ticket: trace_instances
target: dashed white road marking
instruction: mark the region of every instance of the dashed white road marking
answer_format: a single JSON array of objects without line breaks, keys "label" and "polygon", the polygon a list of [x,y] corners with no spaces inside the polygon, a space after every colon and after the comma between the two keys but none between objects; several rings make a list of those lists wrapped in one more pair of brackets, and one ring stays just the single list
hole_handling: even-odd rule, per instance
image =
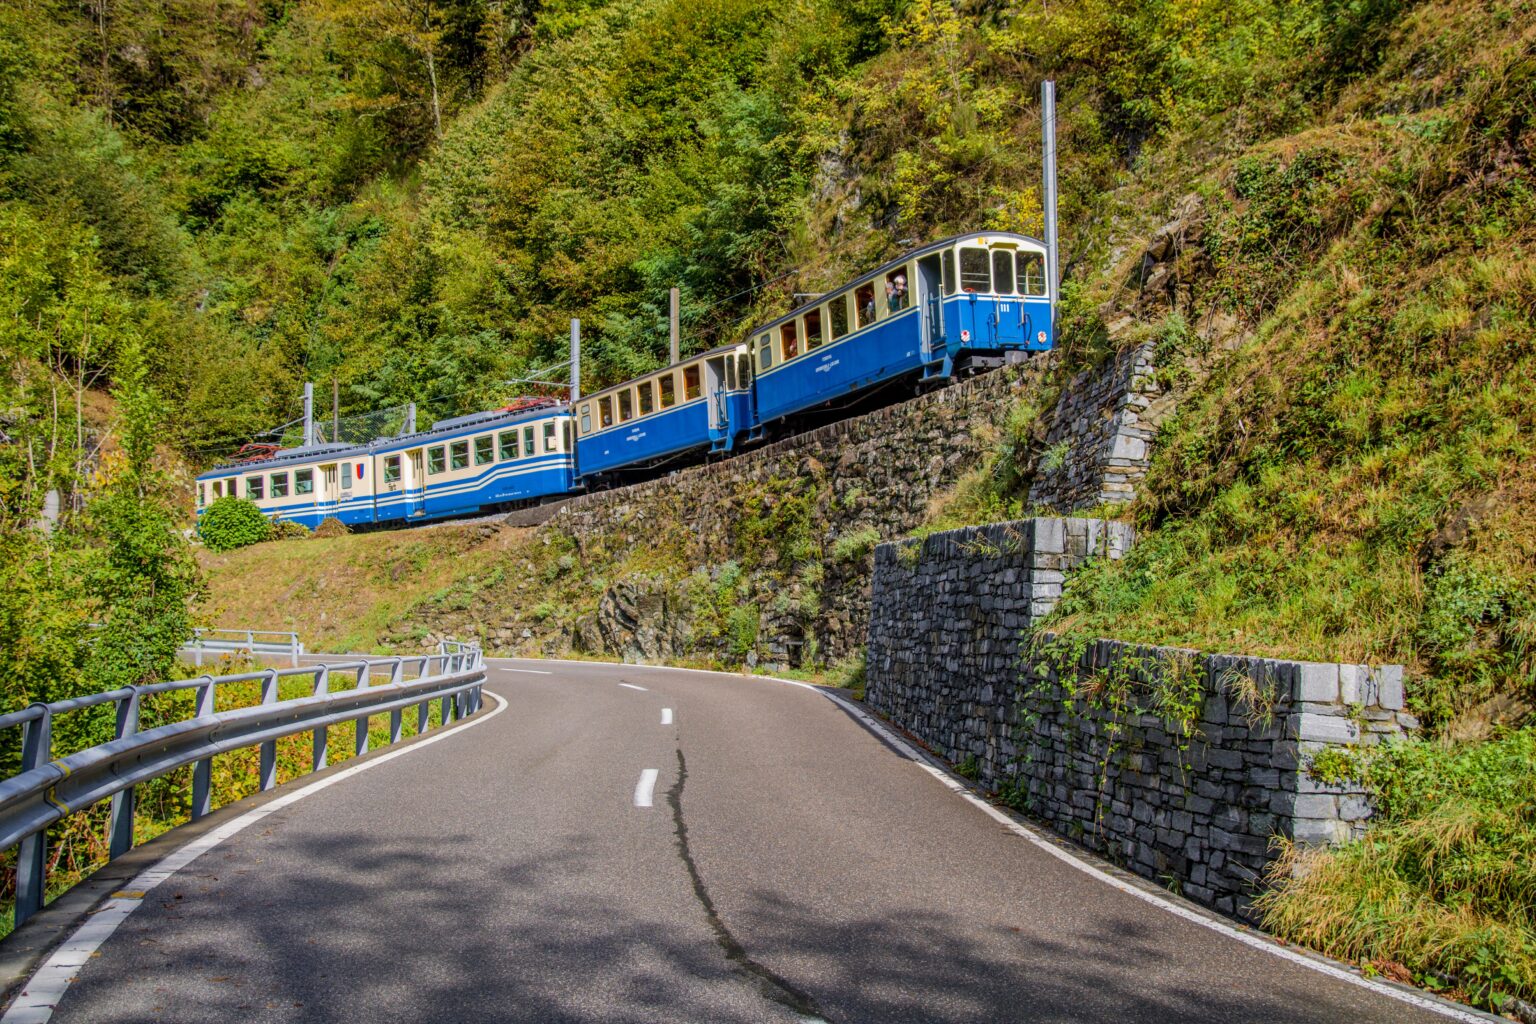
[{"label": "dashed white road marking", "polygon": [[673,712],[671,708],[663,708],[661,711],[661,725],[665,726],[673,723]]},{"label": "dashed white road marking", "polygon": [[659,773],[658,769],[647,768],[642,771],[634,792],[634,806],[642,808],[648,808],[653,806],[653,795]]},{"label": "dashed white road marking", "polygon": [[648,688],[625,682],[621,682],[617,685],[624,687],[643,692],[647,692]]},{"label": "dashed white road marking", "polygon": [[498,705],[483,717],[477,717],[318,780],[253,809],[179,847],[140,874],[89,917],[35,973],[0,1020],[0,1024],[46,1024],[81,969],[132,912],[140,906],[149,892],[204,854],[264,818],[330,786],[490,720],[508,708],[508,701],[487,689],[483,693]]}]

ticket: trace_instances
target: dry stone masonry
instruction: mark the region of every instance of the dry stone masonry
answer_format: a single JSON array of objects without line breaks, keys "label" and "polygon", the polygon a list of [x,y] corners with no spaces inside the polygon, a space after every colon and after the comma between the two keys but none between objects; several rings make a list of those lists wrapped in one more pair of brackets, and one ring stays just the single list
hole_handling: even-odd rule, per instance
[{"label": "dry stone masonry", "polygon": [[[1417,728],[1405,707],[1401,667],[1314,663],[1223,655],[1102,640],[1077,650],[1047,636],[1031,644],[1025,633],[1055,606],[1066,574],[1092,557],[1120,557],[1133,540],[1124,524],[1082,519],[1033,519],[940,534],[877,548],[872,590],[867,702],[876,711],[1009,801],[1147,878],[1174,883],[1184,894],[1226,913],[1245,914],[1276,854],[1275,836],[1311,843],[1340,841],[1362,831],[1371,807],[1358,785],[1319,781],[1331,751],[1345,751]],[[1154,690],[1184,706],[1183,714],[1155,713]]]}]

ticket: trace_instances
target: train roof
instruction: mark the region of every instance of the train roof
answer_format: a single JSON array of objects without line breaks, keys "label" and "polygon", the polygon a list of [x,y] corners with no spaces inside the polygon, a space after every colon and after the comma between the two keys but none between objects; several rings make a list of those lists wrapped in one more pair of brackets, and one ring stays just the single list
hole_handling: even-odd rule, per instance
[{"label": "train roof", "polygon": [[376,453],[408,448],[418,445],[475,433],[494,426],[510,426],[528,421],[569,414],[569,407],[565,402],[554,400],[547,404],[521,409],[502,409],[464,415],[437,421],[427,430],[411,434],[380,438],[368,444],[368,450]]},{"label": "train roof", "polygon": [[281,450],[270,458],[224,462],[198,475],[197,480],[255,472],[264,472],[270,469],[280,470],[309,462],[339,457],[345,454],[366,451],[367,445],[340,443],[322,443]]}]

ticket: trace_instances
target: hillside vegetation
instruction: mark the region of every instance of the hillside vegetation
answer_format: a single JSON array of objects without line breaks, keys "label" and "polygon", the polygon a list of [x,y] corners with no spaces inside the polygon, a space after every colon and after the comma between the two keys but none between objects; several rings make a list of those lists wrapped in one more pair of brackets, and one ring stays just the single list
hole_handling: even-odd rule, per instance
[{"label": "hillside vegetation", "polygon": [[[1494,1007],[1513,994],[1536,1001],[1536,774],[1528,745],[1536,682],[1536,277],[1532,143],[1536,136],[1536,18],[1525,0],[1066,0],[1042,5],[982,0],[611,0],[166,0],[84,4],[33,0],[0,7],[0,340],[6,355],[0,500],[10,592],[0,604],[9,703],[121,679],[85,642],[84,621],[121,612],[113,641],[142,679],[164,670],[165,652],[132,643],[183,625],[169,610],[198,587],[165,521],[170,492],[143,439],[198,465],[295,414],[301,381],[335,379],[349,413],[418,400],[429,417],[480,408],[512,394],[508,379],[563,358],[568,318],[584,320],[590,386],[660,364],[667,288],[682,287],[686,347],[698,350],[916,240],[979,227],[1040,231],[1037,86],[1048,75],[1060,81],[1065,282],[1060,375],[1147,340],[1178,402],[1133,515],[1142,538],[1128,559],[1079,574],[1051,628],[1219,650],[1404,664],[1429,741],[1359,768],[1383,801],[1373,838],[1335,854],[1300,854],[1270,907],[1275,928],[1339,954]],[[515,577],[559,617],[599,598],[582,581],[614,582],[623,560],[581,565],[524,539],[456,541],[450,528],[402,537],[285,541],[203,560],[214,582],[205,617],[292,603],[324,613],[314,642],[369,646],[413,608]],[[1041,445],[1024,413],[934,522],[1018,515]],[[98,438],[73,413],[93,386],[128,398],[132,462],[92,462]],[[46,488],[115,498],[46,539],[32,527]],[[723,636],[733,620],[728,594],[714,594]],[[261,605],[228,597],[238,581]]]}]

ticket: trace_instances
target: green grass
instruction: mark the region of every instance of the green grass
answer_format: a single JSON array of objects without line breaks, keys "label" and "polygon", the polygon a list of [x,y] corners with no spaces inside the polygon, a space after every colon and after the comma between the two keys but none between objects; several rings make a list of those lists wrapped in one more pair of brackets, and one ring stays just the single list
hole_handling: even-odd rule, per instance
[{"label": "green grass", "polygon": [[1378,816],[1366,838],[1332,850],[1292,849],[1275,865],[1275,889],[1259,901],[1267,925],[1281,936],[1403,980],[1409,980],[1495,1010],[1510,996],[1536,1001],[1536,730],[1527,728],[1490,742],[1451,746],[1427,741],[1399,745],[1367,760],[1367,781],[1377,800]]}]

